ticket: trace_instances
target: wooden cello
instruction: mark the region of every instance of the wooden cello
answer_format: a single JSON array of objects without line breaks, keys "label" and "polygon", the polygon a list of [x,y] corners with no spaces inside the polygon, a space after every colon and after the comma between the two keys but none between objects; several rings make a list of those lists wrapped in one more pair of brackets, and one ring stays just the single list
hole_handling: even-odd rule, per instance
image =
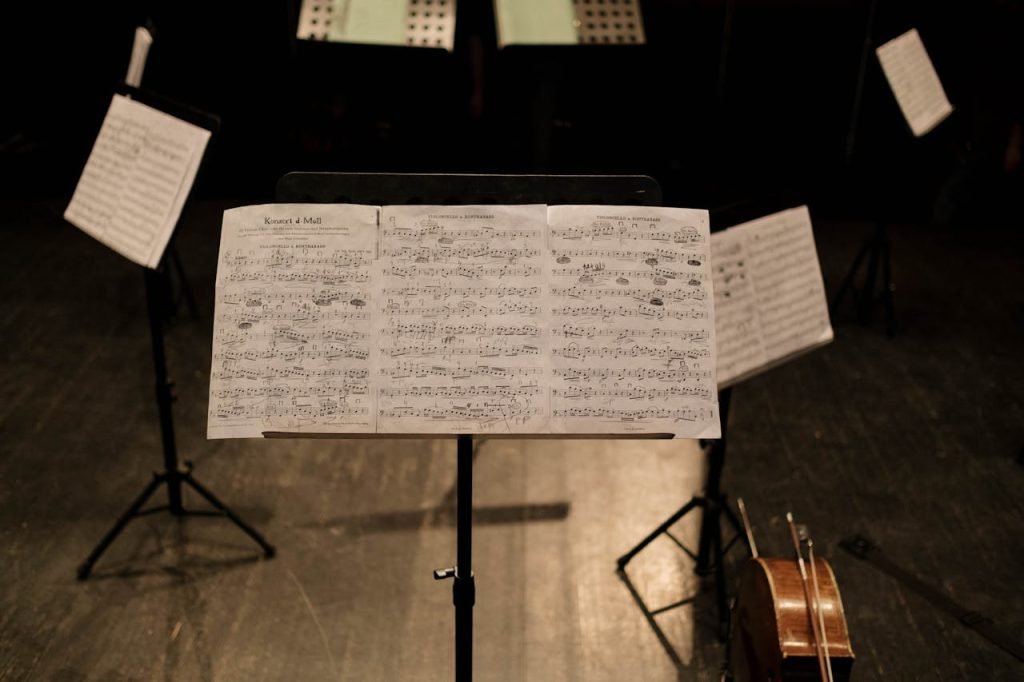
[{"label": "wooden cello", "polygon": [[[805,564],[797,542],[798,559],[757,557],[756,545],[751,544],[753,556],[744,567],[732,618],[729,665],[734,682],[786,682],[798,680],[821,680],[825,682],[845,682],[849,680],[854,659],[841,599],[834,573],[826,560],[813,557],[813,542],[810,548],[810,564]],[[744,524],[749,527],[743,507]]]}]

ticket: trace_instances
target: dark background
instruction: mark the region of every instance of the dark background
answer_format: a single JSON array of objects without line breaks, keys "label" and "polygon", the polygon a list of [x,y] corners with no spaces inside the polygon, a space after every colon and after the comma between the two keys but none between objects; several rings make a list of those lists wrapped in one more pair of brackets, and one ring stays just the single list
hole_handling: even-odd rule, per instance
[{"label": "dark background", "polygon": [[[177,2],[35,3],[5,12],[6,90],[2,135],[3,192],[69,198],[117,82],[126,71],[135,25],[150,20],[156,33],[143,85],[218,114],[224,122],[198,186],[199,195],[269,200],[276,178],[289,170],[646,173],[663,184],[668,205],[715,208],[748,201],[789,205],[810,200],[818,216],[869,218],[879,211],[916,222],[1011,224],[1021,216],[1011,201],[1020,189],[1021,173],[1004,159],[1022,115],[1022,3],[1016,0],[878,1],[860,114],[854,121],[854,96],[871,2],[737,0],[730,39],[723,50],[724,1],[648,0],[642,4],[648,45],[637,47],[496,47],[493,11],[488,0],[459,0],[455,51],[308,43],[294,38],[299,2]],[[917,26],[957,111],[922,140],[913,138],[883,77],[872,47]]]}]

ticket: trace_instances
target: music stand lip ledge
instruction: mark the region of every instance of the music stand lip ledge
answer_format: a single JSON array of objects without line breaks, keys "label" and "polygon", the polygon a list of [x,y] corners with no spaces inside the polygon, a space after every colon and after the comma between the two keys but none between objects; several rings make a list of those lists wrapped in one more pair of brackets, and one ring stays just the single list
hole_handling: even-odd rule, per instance
[{"label": "music stand lip ledge", "polygon": [[595,439],[618,440],[638,440],[675,439],[675,435],[671,433],[620,434],[616,433],[560,434],[496,433],[461,434],[453,433],[354,433],[263,431],[263,437],[269,439],[433,439],[455,439],[469,435],[474,438],[495,439],[545,439],[588,440]]}]

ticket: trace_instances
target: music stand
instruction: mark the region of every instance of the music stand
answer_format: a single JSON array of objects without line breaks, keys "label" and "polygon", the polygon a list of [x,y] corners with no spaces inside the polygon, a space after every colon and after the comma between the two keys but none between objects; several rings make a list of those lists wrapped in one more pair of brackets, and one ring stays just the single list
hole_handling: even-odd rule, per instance
[{"label": "music stand", "polygon": [[[102,538],[77,570],[78,580],[86,580],[90,575],[95,563],[133,518],[165,511],[178,518],[189,516],[225,516],[262,547],[265,558],[274,557],[275,549],[256,530],[238,516],[213,493],[192,476],[192,462],[186,460],[184,468],[180,465],[176,448],[172,409],[174,399],[172,382],[168,379],[163,332],[163,319],[165,311],[172,299],[168,293],[170,287],[169,260],[174,261],[176,257],[170,257],[167,250],[158,269],[143,267],[153,358],[156,398],[160,423],[164,466],[163,471],[155,472],[151,481]],[[215,116],[155,93],[123,84],[119,91],[147,105],[206,129],[213,133],[219,129],[219,119]],[[182,484],[189,486],[212,506],[214,510],[191,510],[184,507],[182,495]],[[161,485],[167,485],[168,503],[143,510],[143,506]],[[179,262],[173,265],[183,277]]]},{"label": "music stand", "polygon": [[[588,176],[350,173],[316,173],[292,172],[282,177],[277,184],[276,201],[292,203],[432,204],[558,204],[661,205],[661,190],[656,181],[646,176]],[[434,580],[453,579],[453,604],[455,608],[455,682],[470,682],[472,678],[473,609],[476,594],[472,563],[472,500],[473,434],[296,434],[284,432],[264,432],[267,438],[457,438],[456,524],[457,562],[454,567],[434,570]],[[487,434],[486,438],[570,438],[672,438],[671,434],[620,435],[573,435]]]}]

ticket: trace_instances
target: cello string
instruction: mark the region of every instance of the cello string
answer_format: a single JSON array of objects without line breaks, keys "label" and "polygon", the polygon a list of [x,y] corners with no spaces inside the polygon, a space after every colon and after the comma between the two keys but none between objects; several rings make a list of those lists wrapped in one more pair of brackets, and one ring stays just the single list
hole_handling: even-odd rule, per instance
[{"label": "cello string", "polygon": [[802,581],[806,605],[808,612],[814,644],[816,648],[822,682],[827,682],[828,677],[819,635],[812,608],[812,602],[806,569],[801,549],[800,542],[791,512],[787,512],[786,517],[797,560]]},{"label": "cello string", "polygon": [[828,674],[828,682],[834,682],[829,649],[827,634],[825,627],[824,618],[818,581],[813,548],[813,540],[808,536],[806,540],[808,548],[808,555],[811,571],[810,570],[812,580],[815,600],[815,609],[817,613],[823,648],[827,674]]}]

